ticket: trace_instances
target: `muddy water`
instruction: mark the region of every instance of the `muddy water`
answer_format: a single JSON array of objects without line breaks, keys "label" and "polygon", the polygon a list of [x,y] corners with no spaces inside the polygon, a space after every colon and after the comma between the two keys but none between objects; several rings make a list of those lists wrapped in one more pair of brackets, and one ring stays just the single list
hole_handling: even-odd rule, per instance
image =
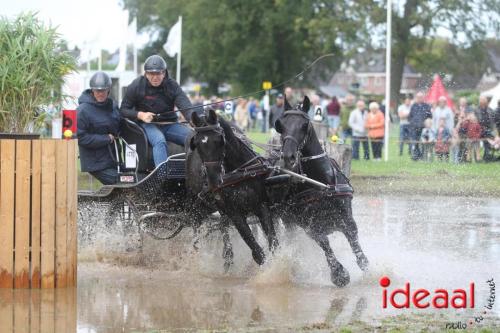
[{"label": "muddy water", "polygon": [[[76,303],[71,291],[58,295],[34,292],[31,296],[15,292],[3,295],[0,305],[0,321],[7,319],[6,333],[12,325],[23,333],[26,324],[47,325],[50,332],[187,332],[203,330],[254,332],[336,331],[347,327],[356,332],[397,328],[415,330],[428,327],[431,331],[444,330],[447,323],[458,322],[477,328],[492,328],[495,332],[500,326],[500,306],[496,304],[493,309],[483,313],[490,291],[486,279],[500,280],[500,199],[443,197],[404,197],[382,196],[377,198],[357,196],[352,206],[358,225],[361,243],[371,263],[369,272],[361,273],[343,235],[335,234],[330,237],[335,254],[351,274],[351,283],[342,289],[332,286],[323,253],[300,229],[286,237],[281,229],[282,248],[263,268],[255,266],[245,245],[234,235],[235,264],[226,275],[223,271],[221,237],[215,233],[200,242],[198,251],[193,250],[190,230],[183,231],[172,241],[156,241],[148,238],[142,253],[136,251],[137,237],[123,238],[119,232],[100,232],[89,246],[83,242],[79,255],[80,260]],[[470,282],[475,282],[475,308],[463,310],[449,309],[382,309],[382,290],[378,281],[384,275],[391,279],[390,291],[410,282],[411,289],[425,288],[433,292],[436,288],[468,290]],[[482,314],[482,321],[469,324]],[[258,231],[260,244],[265,241]],[[59,327],[67,330],[52,329]]]}]

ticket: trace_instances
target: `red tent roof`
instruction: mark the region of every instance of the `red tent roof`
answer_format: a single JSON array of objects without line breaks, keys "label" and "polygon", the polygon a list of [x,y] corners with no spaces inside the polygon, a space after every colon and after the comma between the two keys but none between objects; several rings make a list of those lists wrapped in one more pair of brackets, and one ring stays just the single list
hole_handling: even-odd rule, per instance
[{"label": "red tent roof", "polygon": [[425,97],[425,102],[432,104],[433,103],[437,103],[440,96],[444,96],[445,97],[447,101],[447,105],[451,108],[455,107],[454,106],[453,102],[443,84],[439,75],[435,75],[433,83],[427,92],[426,96]]}]

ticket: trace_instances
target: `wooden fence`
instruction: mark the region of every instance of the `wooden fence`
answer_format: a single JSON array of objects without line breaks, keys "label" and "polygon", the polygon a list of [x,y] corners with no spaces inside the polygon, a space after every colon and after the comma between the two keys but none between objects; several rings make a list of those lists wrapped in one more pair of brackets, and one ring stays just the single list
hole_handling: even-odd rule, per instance
[{"label": "wooden fence", "polygon": [[65,141],[61,140],[0,140],[0,288],[60,288],[76,285],[77,257],[77,189],[76,140]]}]

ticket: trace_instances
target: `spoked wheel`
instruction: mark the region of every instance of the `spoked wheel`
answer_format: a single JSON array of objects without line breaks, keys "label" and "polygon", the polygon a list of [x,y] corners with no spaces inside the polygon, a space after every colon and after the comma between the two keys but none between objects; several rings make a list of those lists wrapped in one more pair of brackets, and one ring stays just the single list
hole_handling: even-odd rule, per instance
[{"label": "spoked wheel", "polygon": [[179,234],[185,225],[184,220],[176,214],[171,214],[159,212],[152,212],[142,215],[139,219],[139,226],[141,230],[149,235],[153,238],[159,240],[167,240],[172,238]]}]

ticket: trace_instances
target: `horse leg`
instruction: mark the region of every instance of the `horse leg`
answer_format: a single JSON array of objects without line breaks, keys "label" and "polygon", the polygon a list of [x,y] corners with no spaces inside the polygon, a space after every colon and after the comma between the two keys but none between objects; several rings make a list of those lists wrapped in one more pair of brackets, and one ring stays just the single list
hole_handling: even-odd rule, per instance
[{"label": "horse leg", "polygon": [[225,273],[227,273],[234,262],[233,261],[234,255],[232,247],[232,244],[230,240],[229,229],[229,222],[227,218],[228,217],[222,216],[221,219],[221,229],[223,244],[223,249],[222,256],[224,260],[224,269]]},{"label": "horse leg", "polygon": [[264,263],[265,259],[265,255],[263,250],[257,242],[254,237],[252,233],[250,228],[246,222],[246,217],[239,215],[234,215],[230,217],[234,224],[240,235],[251,250],[252,251],[252,255],[256,263],[260,265]]},{"label": "horse leg", "polygon": [[278,248],[279,244],[276,234],[274,223],[272,218],[272,214],[269,209],[265,204],[261,204],[260,208],[257,213],[259,219],[263,230],[267,237],[268,241],[269,251],[273,252]]},{"label": "horse leg", "polygon": [[330,245],[326,234],[322,233],[318,233],[310,232],[309,236],[316,241],[319,246],[324,250],[327,261],[331,271],[331,279],[332,283],[339,287],[342,287],[346,285],[350,282],[350,277],[348,272],[343,266],[336,258]]},{"label": "horse leg", "polygon": [[358,265],[362,271],[367,271],[369,262],[361,247],[359,243],[358,235],[358,231],[356,223],[352,215],[352,212],[350,203],[349,201],[346,205],[343,218],[347,223],[344,224],[342,231],[346,237],[356,258]]}]

